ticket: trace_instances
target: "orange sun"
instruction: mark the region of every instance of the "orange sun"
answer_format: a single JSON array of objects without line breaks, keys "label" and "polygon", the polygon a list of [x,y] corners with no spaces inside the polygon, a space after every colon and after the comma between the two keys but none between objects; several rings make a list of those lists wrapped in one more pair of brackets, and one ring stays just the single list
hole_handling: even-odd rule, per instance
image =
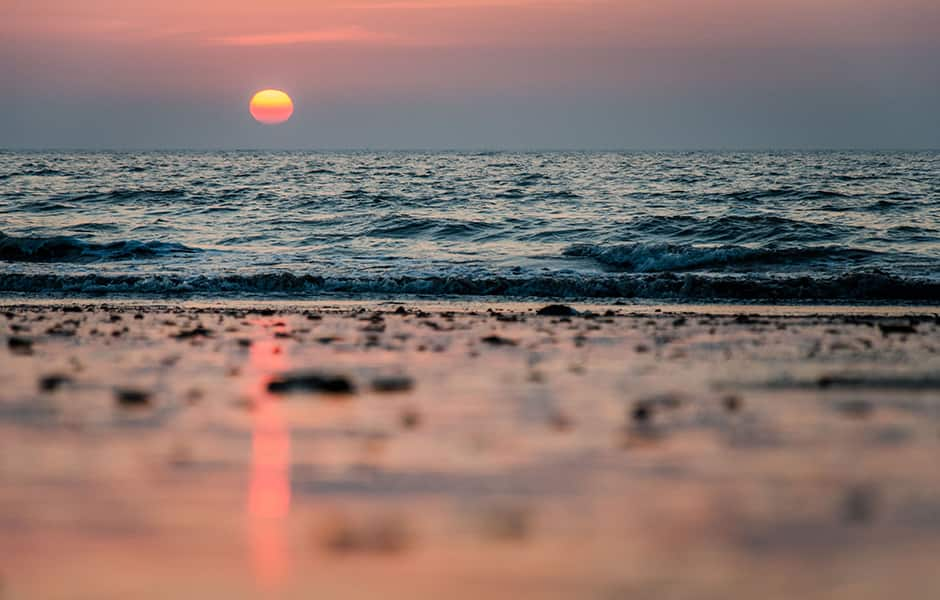
[{"label": "orange sun", "polygon": [[249,105],[250,112],[254,119],[261,123],[270,125],[282,123],[288,120],[291,116],[293,112],[293,103],[290,97],[284,91],[273,89],[265,89],[254,94]]}]

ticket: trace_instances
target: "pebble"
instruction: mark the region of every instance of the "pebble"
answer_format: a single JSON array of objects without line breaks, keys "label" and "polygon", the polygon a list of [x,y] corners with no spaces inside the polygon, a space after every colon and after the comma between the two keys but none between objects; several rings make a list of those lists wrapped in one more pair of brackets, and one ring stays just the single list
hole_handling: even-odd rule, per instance
[{"label": "pebble", "polygon": [[371,384],[374,391],[383,393],[408,391],[412,389],[414,385],[414,380],[410,377],[406,375],[398,375],[396,376],[389,376],[377,377],[373,379]]},{"label": "pebble", "polygon": [[538,310],[536,314],[542,316],[546,316],[567,317],[579,315],[578,311],[571,307],[566,305],[556,304],[548,305]]},{"label": "pebble", "polygon": [[115,390],[115,396],[118,403],[124,406],[142,406],[148,404],[150,400],[150,393],[146,391],[133,388],[119,388]]},{"label": "pebble", "polygon": [[67,383],[71,383],[72,380],[69,376],[61,374],[50,374],[40,378],[39,383],[39,389],[44,392],[51,392],[56,390],[63,385]]},{"label": "pebble", "polygon": [[302,392],[320,392],[334,394],[350,394],[355,392],[355,387],[349,378],[343,375],[311,371],[303,371],[283,374],[270,381],[267,386],[268,391],[272,393],[283,394]]},{"label": "pebble", "polygon": [[15,354],[26,355],[32,353],[33,342],[32,339],[15,336],[13,336],[8,339],[8,349]]},{"label": "pebble", "polygon": [[182,330],[173,336],[175,339],[188,339],[196,337],[210,337],[214,333],[200,325],[190,330]]},{"label": "pebble", "polygon": [[500,336],[496,335],[491,335],[481,339],[482,342],[490,345],[497,346],[516,346],[518,343],[514,340]]}]

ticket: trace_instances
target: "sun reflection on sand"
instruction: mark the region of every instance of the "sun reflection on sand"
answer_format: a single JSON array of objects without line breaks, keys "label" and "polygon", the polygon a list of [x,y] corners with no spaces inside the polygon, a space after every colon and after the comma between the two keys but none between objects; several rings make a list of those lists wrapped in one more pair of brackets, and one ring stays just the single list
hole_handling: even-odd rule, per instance
[{"label": "sun reflection on sand", "polygon": [[291,500],[290,477],[290,433],[280,405],[266,390],[272,372],[284,369],[286,361],[273,341],[259,341],[251,347],[248,367],[251,371],[249,394],[253,404],[251,471],[248,499],[249,539],[252,557],[252,566],[256,582],[263,587],[275,587],[284,582],[288,574],[289,562],[284,522],[289,512]]}]

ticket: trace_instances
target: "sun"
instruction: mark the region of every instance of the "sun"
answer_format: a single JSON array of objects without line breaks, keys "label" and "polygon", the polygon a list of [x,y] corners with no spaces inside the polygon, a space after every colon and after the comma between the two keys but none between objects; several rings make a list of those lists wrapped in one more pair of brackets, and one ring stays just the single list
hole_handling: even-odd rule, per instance
[{"label": "sun", "polygon": [[288,94],[280,90],[274,89],[267,89],[256,92],[251,99],[249,106],[250,113],[254,119],[261,123],[269,125],[284,123],[292,116],[294,108],[293,102]]}]

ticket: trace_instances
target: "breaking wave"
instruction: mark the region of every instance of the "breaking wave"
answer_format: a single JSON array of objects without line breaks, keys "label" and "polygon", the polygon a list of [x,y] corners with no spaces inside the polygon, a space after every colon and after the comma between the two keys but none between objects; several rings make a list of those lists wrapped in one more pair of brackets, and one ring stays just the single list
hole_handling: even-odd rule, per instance
[{"label": "breaking wave", "polygon": [[731,245],[711,247],[674,244],[649,244],[637,243],[611,246],[592,244],[575,244],[564,250],[564,256],[572,258],[588,258],[610,269],[639,273],[682,271],[705,269],[727,269],[745,267],[752,268],[764,265],[786,265],[791,266],[822,261],[839,261],[857,263],[879,256],[877,252],[861,249],[835,246],[799,247],[769,247],[753,248]]},{"label": "breaking wave", "polygon": [[937,302],[940,298],[940,281],[904,278],[880,272],[864,272],[825,277],[733,276],[663,273],[607,275],[489,276],[429,276],[339,277],[283,272],[272,272],[247,275],[191,276],[155,275],[114,275],[0,274],[0,292],[55,295],[125,295],[139,297],[176,297],[183,296],[244,297],[260,296],[300,299],[333,294],[411,296],[470,296],[516,298],[614,299],[656,299],[684,301],[815,302]]},{"label": "breaking wave", "polygon": [[0,233],[0,260],[12,262],[79,263],[155,258],[172,254],[187,253],[194,253],[200,250],[171,242],[126,240],[107,243],[95,243],[68,236],[38,237],[15,237]]}]

